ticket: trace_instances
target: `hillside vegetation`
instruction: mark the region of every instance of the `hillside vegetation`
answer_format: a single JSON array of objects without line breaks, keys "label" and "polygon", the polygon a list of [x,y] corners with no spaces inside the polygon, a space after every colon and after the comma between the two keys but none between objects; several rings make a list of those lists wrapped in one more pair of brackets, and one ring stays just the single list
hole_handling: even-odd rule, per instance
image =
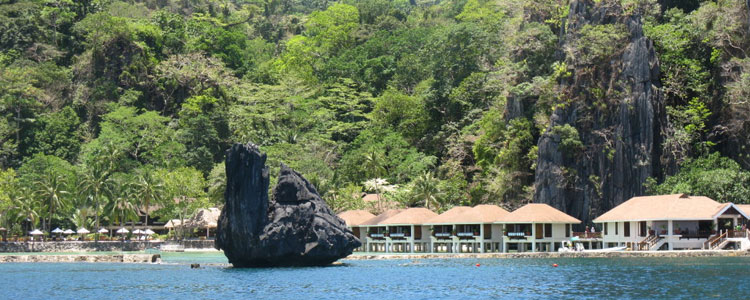
[{"label": "hillside vegetation", "polygon": [[[177,218],[223,201],[224,151],[233,143],[255,142],[267,153],[273,177],[282,161],[306,176],[335,210],[366,207],[358,194],[373,191],[406,206],[427,206],[439,212],[456,205],[492,203],[511,208],[533,200],[539,140],[547,131],[560,137],[560,147],[570,161],[586,160],[587,150],[614,151],[603,143],[582,139],[577,123],[551,126],[553,111],[573,106],[578,99],[565,82],[608,65],[630,37],[627,28],[618,24],[590,24],[575,31],[575,43],[563,43],[570,2],[562,0],[353,0],[334,2],[314,0],[171,0],[118,1],[100,0],[0,0],[0,225],[19,233],[25,221],[35,226],[97,226],[137,219],[138,210],[163,219]],[[639,18],[658,55],[660,88],[668,127],[658,148],[667,155],[646,185],[648,193],[688,193],[705,195],[721,201],[746,202],[750,191],[750,4],[744,1],[588,0],[591,7],[614,6],[619,15]],[[602,89],[602,77],[590,76],[574,92],[587,94],[587,108],[605,108],[619,98],[618,92]],[[571,181],[604,182],[597,176],[582,178],[571,171],[562,175]]]}]

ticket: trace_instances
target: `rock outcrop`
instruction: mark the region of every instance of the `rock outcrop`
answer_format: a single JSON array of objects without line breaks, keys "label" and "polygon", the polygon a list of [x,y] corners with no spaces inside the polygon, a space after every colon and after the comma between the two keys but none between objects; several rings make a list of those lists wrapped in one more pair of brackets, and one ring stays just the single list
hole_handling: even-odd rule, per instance
[{"label": "rock outcrop", "polygon": [[314,265],[326,265],[352,253],[361,243],[346,226],[344,222],[333,213],[311,184],[298,173],[283,164],[271,200],[268,196],[269,177],[268,168],[265,164],[266,156],[253,144],[242,145],[236,144],[227,153],[226,164],[227,186],[225,194],[226,203],[221,213],[217,230],[216,247],[223,250],[229,261],[235,267],[299,266]]},{"label": "rock outcrop", "polygon": [[[538,158],[535,179],[535,202],[547,203],[589,224],[593,218],[634,196],[645,194],[644,184],[649,176],[660,177],[662,159],[661,146],[667,124],[659,78],[659,63],[652,43],[643,33],[641,17],[632,11],[627,12],[617,4],[605,1],[571,1],[567,29],[561,37],[561,49],[572,75],[561,82],[567,103],[558,107],[552,114],[549,127],[538,142]],[[623,29],[627,35],[609,57],[597,63],[583,62],[569,49],[577,49],[585,53],[592,49],[583,49],[579,41],[583,28],[610,24]],[[564,147],[566,137],[562,136],[560,128],[566,125],[576,128],[581,144],[573,150]]]}]

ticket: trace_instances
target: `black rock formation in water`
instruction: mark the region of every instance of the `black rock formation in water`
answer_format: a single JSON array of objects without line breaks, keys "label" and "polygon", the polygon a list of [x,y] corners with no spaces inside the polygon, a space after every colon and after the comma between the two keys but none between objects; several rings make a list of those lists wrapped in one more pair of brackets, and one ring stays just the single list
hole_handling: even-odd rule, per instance
[{"label": "black rock formation in water", "polygon": [[[572,75],[560,81],[564,91],[560,98],[567,101],[566,105],[560,105],[552,114],[549,127],[538,142],[538,157],[535,178],[535,202],[547,203],[581,220],[588,226],[593,218],[634,196],[643,195],[645,191],[644,184],[648,177],[661,177],[660,171],[670,159],[663,157],[661,148],[667,127],[666,115],[660,90],[659,63],[652,43],[643,33],[641,16],[636,12],[628,12],[618,5],[596,3],[590,0],[571,1],[566,31],[561,35],[561,51]],[[580,39],[584,28],[590,29],[596,26],[611,26],[622,29],[626,36],[607,57],[595,62],[582,62],[580,55],[568,50],[577,48],[582,54],[592,49],[581,49]],[[571,127],[576,129],[581,144],[571,143]]]},{"label": "black rock formation in water", "polygon": [[227,185],[225,193],[226,204],[222,210],[217,230],[216,248],[224,251],[230,263],[235,267],[305,266],[314,265],[326,265],[351,254],[361,243],[346,226],[344,221],[333,213],[311,184],[297,172],[282,164],[277,184],[273,191],[273,196],[269,202],[268,192],[269,180],[265,154],[260,152],[258,146],[251,144],[243,145],[237,144],[227,151],[226,166]]}]

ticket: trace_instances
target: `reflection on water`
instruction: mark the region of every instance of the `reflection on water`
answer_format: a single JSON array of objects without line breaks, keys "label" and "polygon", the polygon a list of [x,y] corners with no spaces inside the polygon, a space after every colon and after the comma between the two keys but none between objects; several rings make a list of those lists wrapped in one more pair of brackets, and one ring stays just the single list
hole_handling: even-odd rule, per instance
[{"label": "reflection on water", "polygon": [[[1,299],[268,299],[464,299],[517,298],[717,298],[721,297],[744,298],[750,287],[750,282],[744,279],[750,272],[750,258],[643,258],[533,259],[436,259],[368,261],[354,260],[332,267],[277,268],[263,269],[233,269],[225,266],[226,260],[221,253],[197,253],[163,254],[166,264],[156,265],[124,264],[0,264],[0,280],[4,287]],[[188,264],[195,262],[206,264],[217,263],[200,269],[190,269]],[[552,267],[553,262],[559,264],[558,268]]]}]

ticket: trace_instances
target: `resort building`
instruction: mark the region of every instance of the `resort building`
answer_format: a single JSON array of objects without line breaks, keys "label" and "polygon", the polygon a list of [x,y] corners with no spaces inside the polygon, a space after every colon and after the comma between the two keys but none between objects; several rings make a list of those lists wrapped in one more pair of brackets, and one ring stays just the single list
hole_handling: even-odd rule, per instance
[{"label": "resort building", "polygon": [[482,253],[489,252],[502,252],[503,236],[502,224],[494,224],[499,220],[501,220],[510,213],[504,209],[495,205],[478,205],[470,209],[461,213],[457,216],[456,235],[459,252],[478,252]]},{"label": "resort building", "polygon": [[453,253],[459,252],[458,245],[458,239],[456,225],[457,220],[456,216],[472,208],[468,206],[456,206],[433,218],[425,222],[425,224],[430,226],[432,234],[430,236],[432,252]]},{"label": "resort building", "polygon": [[739,230],[748,218],[743,209],[731,203],[719,203],[709,198],[701,196],[691,196],[682,194],[634,197],[612,209],[594,220],[595,223],[602,223],[603,241],[606,247],[624,246],[631,250],[667,250],[690,249],[722,249],[730,245],[744,249],[750,248],[750,242],[747,238],[747,230],[743,229]]},{"label": "resort building", "polygon": [[554,208],[546,204],[532,203],[524,206],[508,214],[496,223],[503,225],[504,236],[502,248],[504,252],[549,252],[556,251],[562,246],[563,242],[571,240],[571,229],[572,225],[581,223],[581,221]]},{"label": "resort building", "polygon": [[367,228],[361,226],[364,222],[371,219],[376,216],[365,210],[348,210],[337,215],[344,220],[346,224],[352,231],[355,236],[360,240],[363,245],[358,248],[354,251],[362,251],[367,248]]},{"label": "resort building", "polygon": [[383,221],[403,211],[402,209],[390,209],[360,224],[361,230],[366,230],[366,239],[362,242],[367,246],[363,249],[368,252],[388,252],[386,237],[387,235],[387,226],[380,223]]},{"label": "resort building", "polygon": [[426,221],[437,216],[437,214],[426,208],[409,208],[382,221],[378,225],[386,225],[386,243],[385,247],[387,252],[429,252],[430,248],[430,226],[425,225]]}]

